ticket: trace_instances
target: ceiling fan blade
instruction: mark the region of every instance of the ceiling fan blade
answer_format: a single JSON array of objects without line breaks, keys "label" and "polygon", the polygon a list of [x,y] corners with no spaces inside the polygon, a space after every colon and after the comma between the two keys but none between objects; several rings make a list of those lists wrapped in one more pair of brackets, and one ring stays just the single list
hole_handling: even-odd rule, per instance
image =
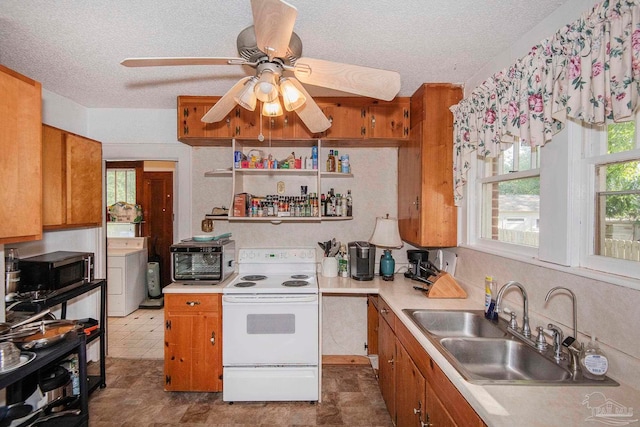
[{"label": "ceiling fan blade", "polygon": [[308,58],[301,58],[296,61],[294,71],[296,77],[303,83],[329,88],[359,95],[389,101],[395,97],[400,89],[400,76],[397,72],[353,65]]},{"label": "ceiling fan blade", "polygon": [[207,123],[214,123],[223,120],[234,107],[237,103],[234,99],[235,95],[241,91],[245,83],[252,77],[245,77],[238,81],[230,90],[226,92],[214,106],[202,117],[201,121]]},{"label": "ceiling fan blade", "polygon": [[251,0],[255,34],[258,49],[267,54],[270,60],[277,57],[284,58],[286,55],[297,15],[297,9],[293,6],[281,0]]},{"label": "ceiling fan blade", "polygon": [[312,133],[321,133],[328,129],[331,125],[331,123],[319,107],[304,88],[300,82],[293,78],[288,78],[296,87],[299,90],[303,93],[306,98],[306,102],[302,106],[295,110],[298,116]]},{"label": "ceiling fan blade", "polygon": [[227,65],[231,64],[236,65],[240,65],[247,62],[247,61],[241,58],[213,57],[150,57],[146,58],[126,58],[120,64],[129,67],[141,67],[164,66],[205,65]]}]

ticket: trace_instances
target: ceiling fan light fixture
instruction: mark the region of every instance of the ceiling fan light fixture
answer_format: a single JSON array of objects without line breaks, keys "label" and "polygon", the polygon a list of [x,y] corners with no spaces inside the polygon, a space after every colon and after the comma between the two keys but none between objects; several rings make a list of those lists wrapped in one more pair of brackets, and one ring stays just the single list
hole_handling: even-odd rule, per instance
[{"label": "ceiling fan light fixture", "polygon": [[278,98],[278,90],[276,82],[276,76],[272,71],[267,69],[262,71],[256,84],[254,91],[257,99],[265,103],[272,102]]},{"label": "ceiling fan light fixture", "polygon": [[284,107],[287,111],[292,111],[297,109],[301,107],[306,102],[306,98],[304,94],[288,79],[283,77],[284,78],[280,78],[280,90],[283,99]]},{"label": "ceiling fan light fixture", "polygon": [[239,105],[244,108],[250,111],[254,111],[256,107],[257,102],[257,98],[254,91],[256,85],[258,81],[257,77],[253,77],[247,81],[241,91],[234,97],[234,101]]},{"label": "ceiling fan light fixture", "polygon": [[275,117],[283,115],[283,110],[281,104],[276,97],[276,100],[271,102],[264,102],[262,108],[262,115],[269,117]]}]

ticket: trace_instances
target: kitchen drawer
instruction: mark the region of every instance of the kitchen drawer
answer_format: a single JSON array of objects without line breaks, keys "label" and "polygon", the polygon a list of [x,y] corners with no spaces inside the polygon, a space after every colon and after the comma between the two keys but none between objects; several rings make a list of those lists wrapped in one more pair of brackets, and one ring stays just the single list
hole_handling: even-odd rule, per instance
[{"label": "kitchen drawer", "polygon": [[221,294],[165,294],[165,310],[172,312],[194,313],[195,312],[221,312]]},{"label": "kitchen drawer", "polygon": [[380,316],[385,319],[385,320],[392,330],[395,332],[395,322],[396,316],[383,298],[379,298],[378,302],[379,312]]}]

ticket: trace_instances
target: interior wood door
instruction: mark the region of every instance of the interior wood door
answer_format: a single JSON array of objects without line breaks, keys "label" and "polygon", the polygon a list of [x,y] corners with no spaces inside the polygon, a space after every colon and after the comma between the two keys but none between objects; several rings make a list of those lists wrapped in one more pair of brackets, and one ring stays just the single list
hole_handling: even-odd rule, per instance
[{"label": "interior wood door", "polygon": [[173,242],[173,172],[143,172],[143,193],[142,197],[143,221],[143,236],[149,236],[149,253],[150,259],[154,254],[160,257],[161,283],[163,287],[171,283],[170,262],[170,247]]}]

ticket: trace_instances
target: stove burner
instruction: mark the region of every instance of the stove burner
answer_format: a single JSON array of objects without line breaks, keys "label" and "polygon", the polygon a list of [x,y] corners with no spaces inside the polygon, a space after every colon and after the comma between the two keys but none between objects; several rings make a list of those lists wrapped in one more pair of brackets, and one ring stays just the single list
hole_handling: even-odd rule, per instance
[{"label": "stove burner", "polygon": [[244,280],[249,281],[258,281],[263,280],[267,278],[267,276],[261,275],[246,275],[248,276],[244,276],[240,279]]},{"label": "stove burner", "polygon": [[293,279],[301,279],[305,280],[310,278],[310,276],[303,274],[295,274],[290,277]]},{"label": "stove burner", "polygon": [[[256,283],[254,282],[249,281],[245,281],[243,282],[239,282],[234,285],[236,287],[251,287],[256,285]],[[247,277],[243,277],[244,280]]]},{"label": "stove burner", "polygon": [[290,280],[282,283],[282,286],[293,287],[298,287],[307,286],[308,284],[308,282],[301,280]]}]

